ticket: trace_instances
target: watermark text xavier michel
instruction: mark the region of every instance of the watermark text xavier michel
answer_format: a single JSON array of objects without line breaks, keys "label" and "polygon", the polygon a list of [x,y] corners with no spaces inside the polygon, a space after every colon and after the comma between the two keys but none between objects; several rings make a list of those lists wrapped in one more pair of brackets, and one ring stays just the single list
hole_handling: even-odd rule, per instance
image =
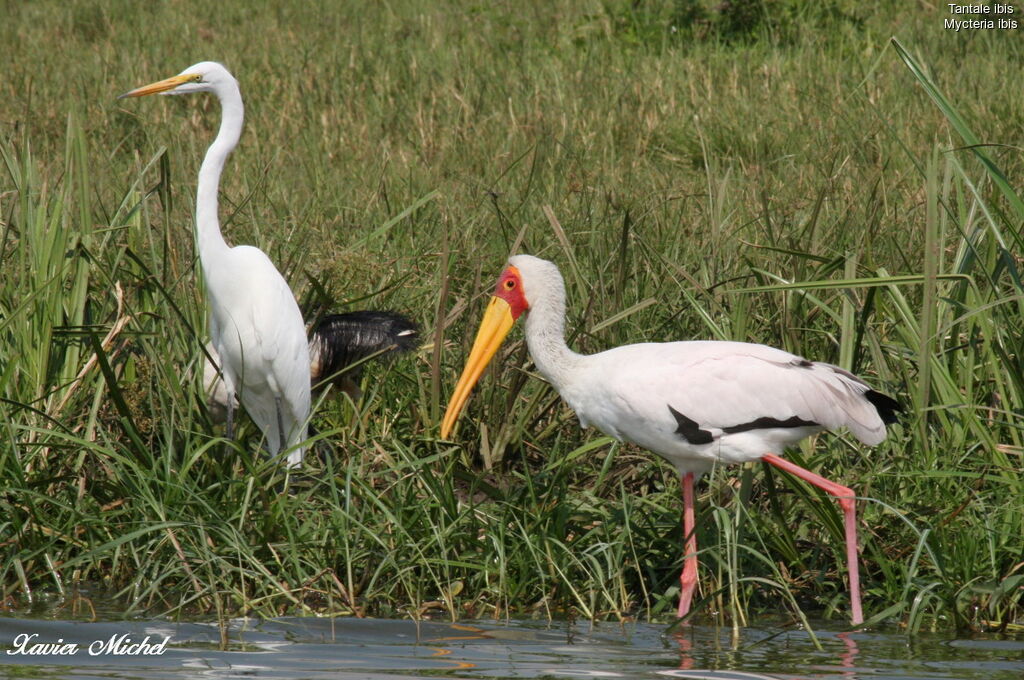
[{"label": "watermark text xavier michel", "polygon": [[1013,30],[1018,29],[1018,22],[1014,15],[1017,8],[1010,4],[973,4],[947,3],[949,11],[952,16],[943,20],[944,28],[953,30],[958,32],[962,30],[990,30],[994,29]]},{"label": "watermark text xavier michel", "polygon": [[142,641],[133,641],[128,634],[114,634],[108,639],[94,640],[85,647],[84,644],[67,642],[60,638],[55,642],[38,641],[39,634],[20,633],[14,637],[13,648],[6,650],[6,655],[43,656],[73,656],[79,654],[84,649],[91,656],[156,656],[164,654],[170,637],[165,637],[159,642],[151,642],[151,636],[146,636]]}]

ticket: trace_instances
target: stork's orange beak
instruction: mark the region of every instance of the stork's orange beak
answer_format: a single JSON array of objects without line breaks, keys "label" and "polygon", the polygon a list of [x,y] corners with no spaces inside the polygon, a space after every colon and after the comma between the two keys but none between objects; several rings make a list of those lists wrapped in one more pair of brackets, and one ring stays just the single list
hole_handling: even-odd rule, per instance
[{"label": "stork's orange beak", "polygon": [[196,81],[202,78],[199,74],[189,74],[185,73],[174,76],[127,92],[118,96],[118,99],[130,97],[139,97],[168,91],[188,82]]},{"label": "stork's orange beak", "polygon": [[499,296],[493,296],[490,301],[480,325],[468,359],[456,386],[442,422],[440,434],[445,440],[449,436],[475,384],[513,326],[515,321],[510,304]]}]

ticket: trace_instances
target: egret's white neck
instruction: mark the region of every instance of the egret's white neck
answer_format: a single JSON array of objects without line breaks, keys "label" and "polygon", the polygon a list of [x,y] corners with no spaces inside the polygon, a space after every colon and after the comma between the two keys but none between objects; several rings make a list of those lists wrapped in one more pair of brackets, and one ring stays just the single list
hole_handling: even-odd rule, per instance
[{"label": "egret's white neck", "polygon": [[550,281],[541,295],[531,295],[530,308],[525,321],[525,335],[530,354],[538,370],[559,392],[570,383],[582,356],[572,351],[567,345],[564,338],[565,300],[564,286],[559,276],[557,281]]},{"label": "egret's white neck", "polygon": [[221,233],[218,217],[218,192],[220,177],[227,158],[239,141],[244,117],[244,108],[240,92],[235,84],[219,87],[216,93],[221,104],[222,112],[221,124],[217,136],[208,149],[199,171],[196,204],[197,240],[201,262],[209,262],[216,258],[217,252],[229,249]]}]

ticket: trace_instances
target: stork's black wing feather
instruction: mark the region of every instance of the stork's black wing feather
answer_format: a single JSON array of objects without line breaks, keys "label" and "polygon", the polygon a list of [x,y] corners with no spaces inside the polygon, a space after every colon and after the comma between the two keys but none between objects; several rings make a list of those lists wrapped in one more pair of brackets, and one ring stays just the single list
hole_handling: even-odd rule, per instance
[{"label": "stork's black wing feather", "polygon": [[[348,368],[375,354],[387,355],[414,349],[419,345],[420,339],[418,325],[405,317],[394,312],[365,310],[325,316],[313,330],[310,340],[310,352],[313,369],[311,378],[314,384],[343,372]],[[361,371],[361,365],[346,372],[348,379],[357,380]]]},{"label": "stork's black wing feather", "polygon": [[864,395],[875,407],[884,423],[889,424],[897,422],[898,418],[898,414],[903,412],[902,405],[896,400],[889,396],[874,390],[868,390]]}]

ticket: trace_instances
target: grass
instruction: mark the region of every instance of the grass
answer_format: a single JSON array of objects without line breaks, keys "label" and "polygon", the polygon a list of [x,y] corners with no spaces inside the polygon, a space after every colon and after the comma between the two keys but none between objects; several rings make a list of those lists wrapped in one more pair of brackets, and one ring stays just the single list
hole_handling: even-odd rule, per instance
[{"label": "grass", "polygon": [[[1013,32],[945,33],[940,12],[893,1],[870,10],[852,2],[773,2],[771,19],[705,14],[688,24],[687,4],[603,2],[423,6],[403,1],[358,8],[276,5],[96,2],[14,4],[0,34],[11,49],[0,55],[0,267],[0,585],[9,608],[49,599],[77,608],[85,586],[104,589],[132,610],[190,615],[324,613],[390,616],[568,616],[672,620],[681,555],[678,486],[671,468],[646,452],[583,430],[549,387],[533,377],[520,335],[477,390],[454,444],[437,441],[437,424],[489,289],[510,251],[529,251],[559,262],[569,285],[571,345],[583,352],[650,339],[720,338],[762,342],[851,368],[905,403],[908,412],[883,445],[868,451],[843,434],[823,435],[791,456],[861,494],[862,577],[870,620],[920,629],[1014,630],[1024,617],[1022,285],[1020,99],[1005,82],[1024,54]],[[327,398],[316,416],[322,456],[283,494],[284,472],[264,459],[251,424],[229,443],[204,412],[199,379],[205,313],[197,286],[191,215],[196,171],[217,123],[217,104],[202,96],[119,102],[114,96],[203,59],[221,59],[241,79],[248,127],[222,181],[222,218],[229,241],[259,245],[276,261],[309,313],[373,306],[404,311],[422,323],[428,341],[416,356],[370,370],[358,405]],[[716,471],[700,489],[701,619],[740,624],[766,612],[798,620],[810,614],[847,620],[841,525],[836,506],[799,483],[754,467]]]}]

